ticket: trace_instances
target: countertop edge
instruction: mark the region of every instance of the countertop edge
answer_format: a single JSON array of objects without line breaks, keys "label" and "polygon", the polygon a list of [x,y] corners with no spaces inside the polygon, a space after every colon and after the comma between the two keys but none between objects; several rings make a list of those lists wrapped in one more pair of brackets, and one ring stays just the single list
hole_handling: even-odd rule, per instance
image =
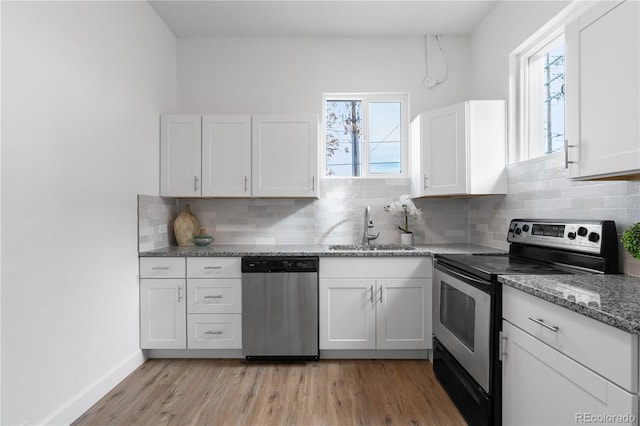
[{"label": "countertop edge", "polygon": [[416,250],[330,250],[328,245],[275,245],[271,246],[253,245],[221,245],[202,247],[189,246],[185,247],[178,247],[174,246],[139,252],[139,257],[231,257],[254,256],[307,256],[330,257],[431,257],[437,254],[506,253],[506,251],[478,245],[461,243],[451,244],[422,244],[412,245]]},{"label": "countertop edge", "polygon": [[[511,275],[499,275],[498,281],[508,286],[524,292],[551,303],[626,332],[633,334],[640,335],[640,322],[624,318],[615,313],[593,308],[586,305],[574,302],[527,284],[526,280],[535,279],[538,281],[546,280],[553,282],[562,283],[563,278],[572,277],[576,276],[533,276]],[[629,280],[637,280],[640,286],[640,279],[628,276],[616,274],[596,276],[601,280],[615,280],[624,277]],[[573,282],[570,284],[579,287],[579,283]],[[591,290],[585,286],[584,290]]]}]

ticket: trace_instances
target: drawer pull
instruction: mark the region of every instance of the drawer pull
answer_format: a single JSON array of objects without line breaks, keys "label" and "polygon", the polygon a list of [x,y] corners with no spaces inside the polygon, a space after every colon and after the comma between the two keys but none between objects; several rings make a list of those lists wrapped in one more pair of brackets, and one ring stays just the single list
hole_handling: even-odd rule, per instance
[{"label": "drawer pull", "polygon": [[205,266],[204,269],[207,270],[218,270],[222,269],[222,266]]},{"label": "drawer pull", "polygon": [[208,335],[221,335],[224,333],[220,330],[216,331],[212,331],[210,330],[206,332],[203,334]]},{"label": "drawer pull", "polygon": [[171,269],[167,266],[155,266],[150,269],[154,270],[167,270]]},{"label": "drawer pull", "polygon": [[220,295],[207,295],[203,297],[205,298],[203,299],[220,299],[224,296]]},{"label": "drawer pull", "polygon": [[529,320],[533,321],[533,322],[542,326],[554,332],[556,332],[560,329],[559,328],[558,326],[553,326],[546,323],[545,323],[543,319],[538,319],[531,317],[529,317]]}]

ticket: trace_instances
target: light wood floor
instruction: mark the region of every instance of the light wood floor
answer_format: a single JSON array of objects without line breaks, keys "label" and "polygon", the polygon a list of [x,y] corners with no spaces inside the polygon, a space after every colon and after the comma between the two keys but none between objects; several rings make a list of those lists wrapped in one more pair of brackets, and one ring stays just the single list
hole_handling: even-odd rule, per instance
[{"label": "light wood floor", "polygon": [[240,360],[156,360],[147,361],[76,421],[72,425],[333,425],[465,425],[464,421],[434,376],[431,363],[425,360],[324,360],[306,363],[257,363]]}]

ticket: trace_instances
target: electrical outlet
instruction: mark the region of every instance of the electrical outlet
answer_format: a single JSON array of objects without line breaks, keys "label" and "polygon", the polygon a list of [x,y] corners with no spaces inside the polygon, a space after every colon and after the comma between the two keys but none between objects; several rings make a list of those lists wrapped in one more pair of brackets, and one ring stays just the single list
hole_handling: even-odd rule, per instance
[{"label": "electrical outlet", "polygon": [[161,234],[167,233],[167,226],[166,224],[164,225],[160,225],[158,228],[158,232]]}]

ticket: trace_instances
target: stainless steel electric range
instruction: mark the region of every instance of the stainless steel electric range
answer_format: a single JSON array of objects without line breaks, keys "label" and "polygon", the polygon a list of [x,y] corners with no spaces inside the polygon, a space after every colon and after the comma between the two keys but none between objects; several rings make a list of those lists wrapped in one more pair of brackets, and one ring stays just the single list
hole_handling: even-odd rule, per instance
[{"label": "stainless steel electric range", "polygon": [[501,363],[499,357],[499,336],[501,329],[502,307],[501,286],[496,279],[500,275],[523,274],[571,274],[618,273],[618,253],[617,234],[614,221],[513,219],[510,224],[506,240],[510,243],[508,254],[436,255],[434,264],[433,309],[434,360],[433,365],[435,375],[470,425],[501,425]]}]

